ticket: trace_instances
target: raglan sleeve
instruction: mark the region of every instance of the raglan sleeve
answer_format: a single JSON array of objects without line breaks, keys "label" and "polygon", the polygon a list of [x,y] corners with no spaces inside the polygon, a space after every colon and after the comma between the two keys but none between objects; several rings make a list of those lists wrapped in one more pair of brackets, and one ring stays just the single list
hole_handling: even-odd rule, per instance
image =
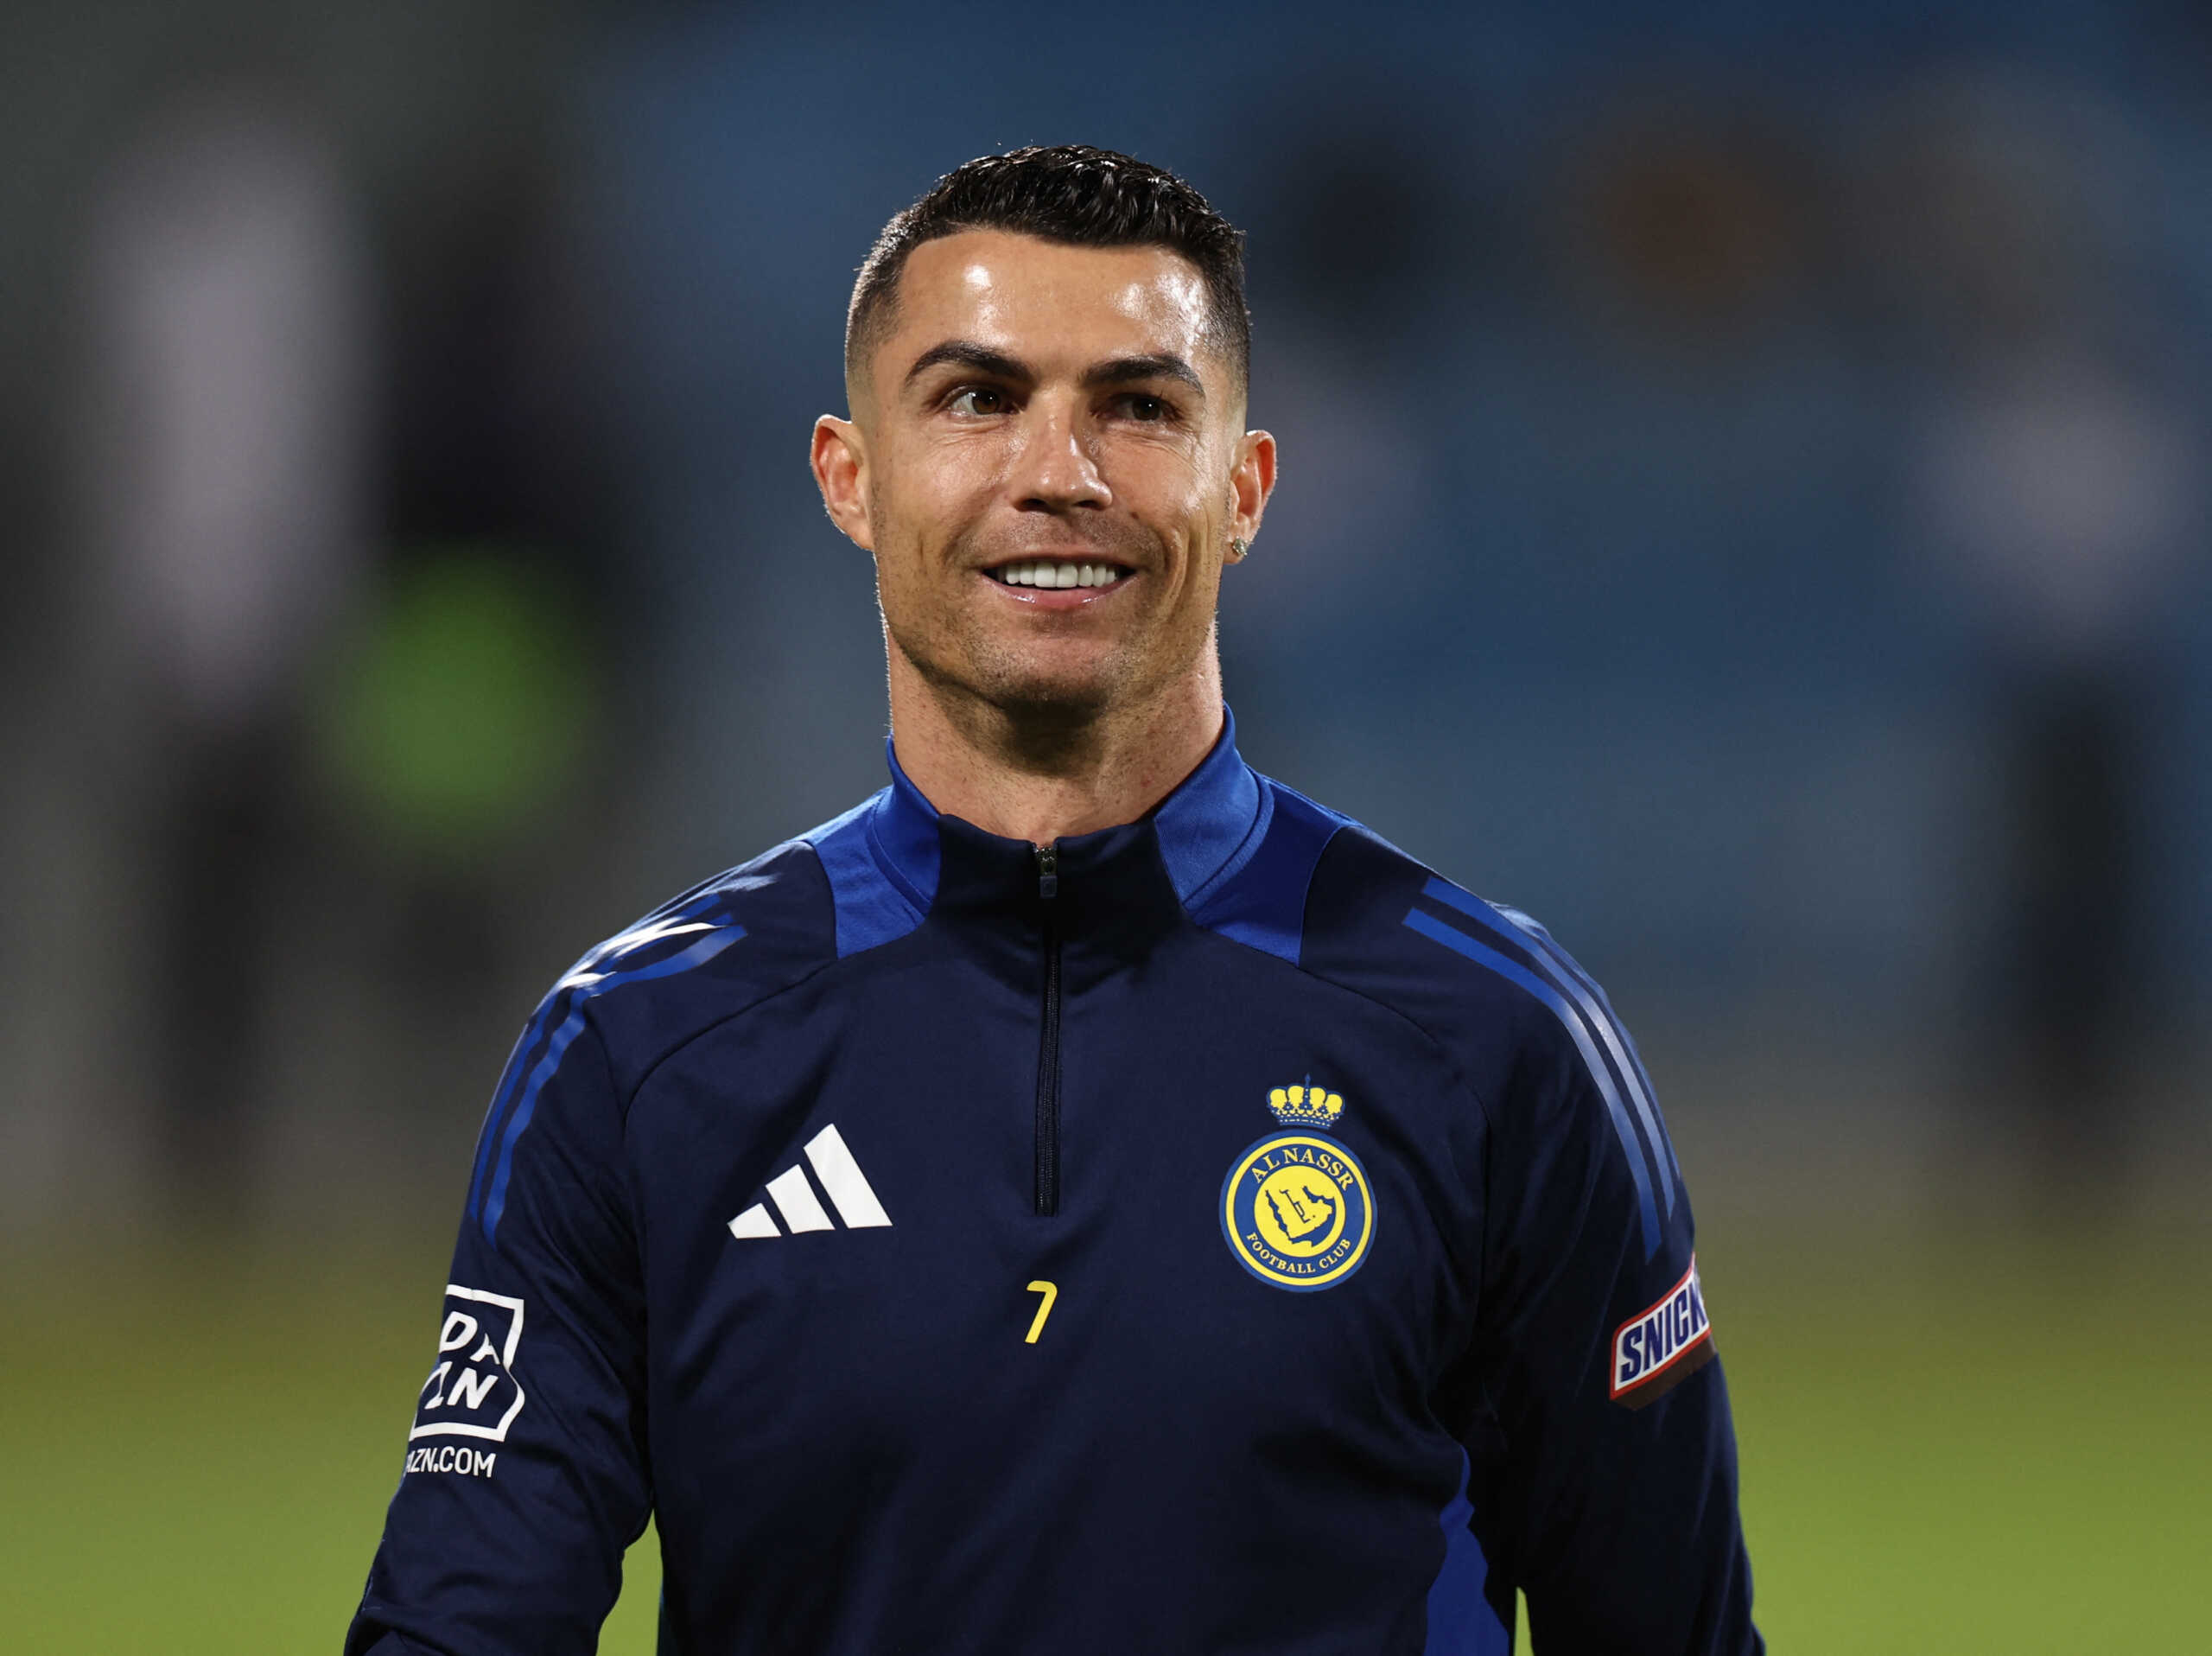
[{"label": "raglan sleeve", "polygon": [[1527,1600],[1532,1638],[1541,1656],[1744,1656],[1764,1649],[1751,1620],[1751,1576],[1738,1517],[1737,1459],[1730,1407],[1695,1260],[1690,1206],[1658,1107],[1635,1050],[1594,984],[1569,978],[1552,1015],[1534,1017],[1491,1124],[1477,1341],[1485,1404],[1476,1528],[1493,1559],[1503,1555]]},{"label": "raglan sleeve", "polygon": [[605,1044],[583,1011],[564,1010],[556,995],[524,1030],[486,1119],[428,1370],[407,1436],[404,1468],[346,1647],[346,1656],[562,1656],[595,1650],[601,1625],[618,1595],[624,1548],[643,1531],[652,1503],[645,1455],[643,1301],[638,1231],[624,1164],[620,1118]]}]

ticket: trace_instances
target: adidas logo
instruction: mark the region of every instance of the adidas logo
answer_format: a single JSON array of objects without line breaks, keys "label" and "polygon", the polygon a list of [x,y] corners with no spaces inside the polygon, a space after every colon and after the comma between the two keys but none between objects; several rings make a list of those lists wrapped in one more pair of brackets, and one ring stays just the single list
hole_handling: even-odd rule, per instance
[{"label": "adidas logo", "polygon": [[[805,1159],[846,1228],[889,1227],[893,1223],[835,1125],[830,1124],[804,1146]],[[766,1183],[766,1189],[785,1226],[781,1230],[764,1203],[756,1203],[728,1222],[730,1232],[737,1239],[768,1238],[836,1228],[818,1199],[803,1166],[796,1164]]]}]

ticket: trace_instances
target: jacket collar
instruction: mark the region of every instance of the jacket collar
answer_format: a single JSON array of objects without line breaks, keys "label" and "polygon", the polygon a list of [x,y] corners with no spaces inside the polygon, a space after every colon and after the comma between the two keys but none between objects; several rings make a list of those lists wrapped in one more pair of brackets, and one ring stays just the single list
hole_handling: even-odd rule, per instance
[{"label": "jacket collar", "polygon": [[[1249,856],[1254,842],[1265,827],[1265,800],[1259,780],[1236,750],[1234,714],[1224,706],[1223,730],[1205,761],[1142,819],[1157,838],[1160,857],[1178,895],[1185,904]],[[872,857],[919,912],[927,912],[935,898],[939,876],[944,818],[899,766],[893,741],[887,740],[886,752],[892,785],[878,794],[867,818],[867,840]],[[1125,831],[1118,827],[1059,842],[1072,850]],[[1008,850],[1028,849],[1009,840],[1001,842]]]}]

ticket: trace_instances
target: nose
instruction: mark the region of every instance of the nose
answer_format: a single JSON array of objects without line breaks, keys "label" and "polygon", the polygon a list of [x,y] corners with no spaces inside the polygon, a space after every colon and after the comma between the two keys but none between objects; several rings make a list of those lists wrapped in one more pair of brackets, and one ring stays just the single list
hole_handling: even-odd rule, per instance
[{"label": "nose", "polygon": [[1031,406],[1021,447],[1009,481],[1018,509],[1060,515],[1082,508],[1103,508],[1112,505],[1112,494],[1088,448],[1083,423],[1074,409],[1042,405],[1048,400],[1039,397]]}]

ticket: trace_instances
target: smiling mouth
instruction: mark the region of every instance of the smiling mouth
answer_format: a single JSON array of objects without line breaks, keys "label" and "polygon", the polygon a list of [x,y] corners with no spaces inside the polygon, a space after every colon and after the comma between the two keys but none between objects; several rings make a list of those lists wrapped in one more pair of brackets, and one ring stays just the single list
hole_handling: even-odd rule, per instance
[{"label": "smiling mouth", "polygon": [[1104,588],[1125,579],[1134,571],[1107,563],[1053,559],[1032,559],[1015,562],[983,570],[988,576],[1002,585],[1040,589]]}]

